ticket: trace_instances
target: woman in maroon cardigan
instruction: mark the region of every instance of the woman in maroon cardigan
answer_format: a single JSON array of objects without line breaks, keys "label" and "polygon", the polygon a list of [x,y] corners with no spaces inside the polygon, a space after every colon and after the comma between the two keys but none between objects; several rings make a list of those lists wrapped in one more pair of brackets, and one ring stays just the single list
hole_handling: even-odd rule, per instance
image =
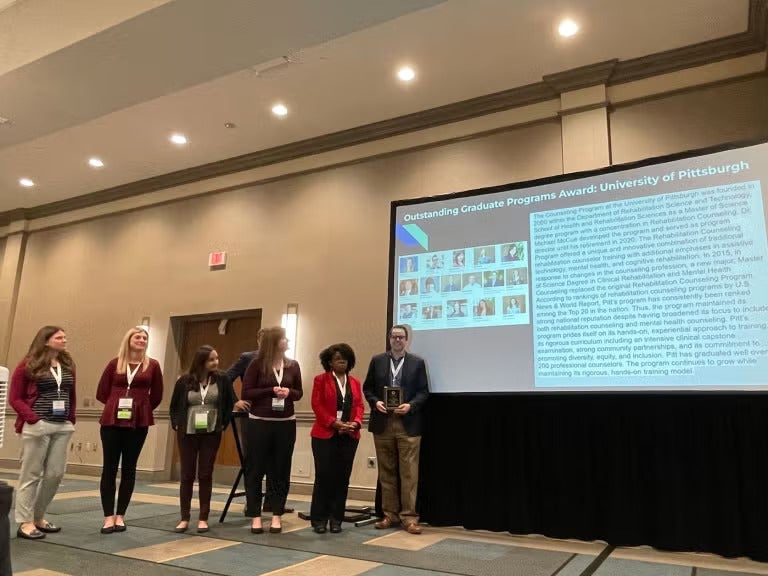
[{"label": "woman in maroon cardigan", "polygon": [[251,532],[255,534],[263,533],[261,514],[262,510],[262,480],[266,475],[274,491],[271,502],[273,516],[269,531],[276,534],[282,531],[281,517],[285,510],[285,505],[289,489],[292,457],[296,436],[296,419],[293,404],[303,396],[301,374],[299,363],[284,356],[289,343],[284,329],[277,327],[264,330],[258,356],[251,362],[244,376],[241,398],[251,404],[246,435],[246,483],[247,505],[246,516],[252,517]]},{"label": "woman in maroon cardigan", "polygon": [[355,353],[349,345],[342,343],[331,346],[321,352],[320,359],[325,372],[315,377],[312,394],[312,408],[315,414],[315,421],[311,431],[315,470],[315,477],[310,514],[313,529],[317,533],[326,533],[329,520],[331,533],[341,532],[351,472],[360,437],[364,407],[360,381],[348,374],[355,367]]},{"label": "woman in maroon cardigan", "polygon": [[10,385],[9,402],[18,415],[15,428],[22,437],[22,457],[15,511],[16,521],[20,523],[17,536],[26,539],[43,539],[47,533],[57,533],[60,529],[44,519],[46,510],[56,493],[66,468],[68,443],[74,431],[76,402],[75,385],[75,368],[72,358],[66,350],[67,341],[65,332],[57,326],[45,326],[39,330],[32,343],[26,356],[13,372]]},{"label": "woman in maroon cardigan", "polygon": [[[105,405],[100,421],[101,427],[100,431],[103,453],[103,467],[100,486],[101,500],[105,519],[101,532],[107,534],[126,531],[124,517],[134,489],[138,458],[147,436],[149,426],[154,425],[153,412],[161,403],[163,391],[163,376],[158,362],[147,355],[148,333],[142,326],[129,329],[123,338],[117,357],[108,363],[99,382],[96,395],[97,399]],[[121,467],[121,478],[116,511],[115,504],[116,478],[119,464]]]}]

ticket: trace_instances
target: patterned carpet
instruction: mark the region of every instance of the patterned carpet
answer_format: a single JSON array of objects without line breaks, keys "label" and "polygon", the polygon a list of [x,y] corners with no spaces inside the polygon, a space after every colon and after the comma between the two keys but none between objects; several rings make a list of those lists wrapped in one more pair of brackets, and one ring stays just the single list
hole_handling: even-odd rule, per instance
[{"label": "patterned carpet", "polygon": [[[728,560],[709,555],[659,553],[650,549],[609,549],[602,543],[551,540],[541,537],[525,537],[452,529],[426,527],[422,535],[413,536],[400,529],[381,531],[371,526],[356,527],[345,523],[343,533],[317,535],[295,513],[283,516],[283,534],[250,534],[248,520],[242,515],[242,502],[235,502],[224,523],[217,522],[228,492],[227,488],[215,488],[210,532],[198,536],[194,530],[182,535],[173,532],[178,519],[177,485],[138,483],[127,517],[128,531],[104,536],[98,532],[102,521],[96,478],[67,478],[51,507],[49,519],[64,529],[38,542],[16,539],[14,522],[11,548],[15,576],[93,575],[111,573],[168,576],[185,574],[241,576],[325,576],[391,576],[463,575],[474,576],[730,576],[768,575],[768,565],[742,560]],[[308,509],[307,497],[296,496],[289,504],[299,511]],[[13,484],[16,478],[8,474],[3,478]]]}]

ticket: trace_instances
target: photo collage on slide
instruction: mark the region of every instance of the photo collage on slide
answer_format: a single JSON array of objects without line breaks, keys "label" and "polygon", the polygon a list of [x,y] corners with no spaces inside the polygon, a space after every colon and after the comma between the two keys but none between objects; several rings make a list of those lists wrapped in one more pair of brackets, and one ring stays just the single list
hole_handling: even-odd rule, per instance
[{"label": "photo collage on slide", "polygon": [[461,248],[400,257],[398,262],[397,301],[397,322],[409,325],[415,330],[524,324],[529,323],[529,276],[527,241],[515,241],[500,244]]}]

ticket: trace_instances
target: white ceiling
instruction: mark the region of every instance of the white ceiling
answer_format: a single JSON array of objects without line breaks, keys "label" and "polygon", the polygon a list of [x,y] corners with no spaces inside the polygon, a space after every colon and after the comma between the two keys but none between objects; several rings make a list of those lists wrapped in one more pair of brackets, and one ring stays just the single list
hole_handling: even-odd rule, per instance
[{"label": "white ceiling", "polygon": [[[143,0],[142,10],[106,28],[102,17],[94,34],[74,42],[62,38],[60,48],[16,68],[0,59],[0,115],[12,119],[12,125],[0,126],[0,211],[43,204],[178,170],[536,82],[544,75],[614,58],[627,59],[743,32],[747,28],[748,0],[644,0],[640,3],[611,0],[397,0],[217,0],[180,0],[165,2]],[[568,15],[583,26],[578,36],[565,40],[556,35],[557,22]],[[393,73],[403,62],[415,66],[419,77],[410,85],[399,84]],[[166,140],[172,131],[185,132],[191,143],[182,149]],[[274,118],[269,108],[279,100],[291,109],[287,118]],[[22,18],[20,7],[39,0],[24,0],[0,16]],[[97,172],[85,164],[93,154],[102,158],[107,166]],[[17,185],[19,177],[31,177],[38,186],[24,190]],[[82,10],[88,2],[120,0],[76,0]],[[275,66],[287,54],[293,63]],[[237,129],[224,129],[224,122],[235,122]]]}]

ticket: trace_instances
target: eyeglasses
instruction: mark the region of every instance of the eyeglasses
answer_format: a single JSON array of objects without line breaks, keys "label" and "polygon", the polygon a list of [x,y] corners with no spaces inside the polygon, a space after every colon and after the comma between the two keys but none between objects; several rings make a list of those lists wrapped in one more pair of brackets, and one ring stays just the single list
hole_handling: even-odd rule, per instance
[{"label": "eyeglasses", "polygon": [[396,340],[404,340],[407,338],[403,335],[391,335],[390,338]]}]

